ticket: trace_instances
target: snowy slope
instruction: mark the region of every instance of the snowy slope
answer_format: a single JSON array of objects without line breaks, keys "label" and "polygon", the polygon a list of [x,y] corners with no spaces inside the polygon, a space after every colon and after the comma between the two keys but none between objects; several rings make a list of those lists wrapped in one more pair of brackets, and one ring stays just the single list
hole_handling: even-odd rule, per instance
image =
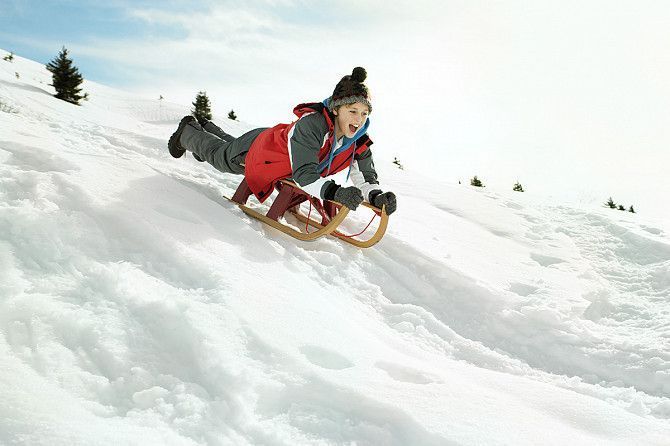
[{"label": "snowy slope", "polygon": [[[670,445],[670,224],[603,208],[573,208],[530,194],[430,182],[415,173],[379,163],[380,177],[399,197],[399,208],[382,243],[363,251],[330,238],[301,243],[246,217],[222,197],[233,193],[241,177],[222,174],[188,156],[176,161],[168,155],[165,142],[188,107],[142,99],[87,81],[83,87],[92,97],[79,108],[51,97],[50,77],[42,65],[17,57],[12,63],[0,61],[0,444],[97,445],[139,444],[280,445],[622,444]],[[224,119],[215,120],[229,132],[237,135],[252,127]],[[359,211],[350,226],[352,231],[369,219]]]}]

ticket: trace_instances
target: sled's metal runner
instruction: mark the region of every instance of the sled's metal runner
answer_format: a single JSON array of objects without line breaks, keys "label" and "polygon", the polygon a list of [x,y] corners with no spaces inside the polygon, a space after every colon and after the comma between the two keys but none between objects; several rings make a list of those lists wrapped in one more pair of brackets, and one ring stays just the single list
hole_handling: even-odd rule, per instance
[{"label": "sled's metal runner", "polygon": [[[373,210],[381,219],[378,229],[369,240],[359,240],[336,231],[349,212],[347,207],[330,202],[322,204],[320,200],[308,194],[292,182],[285,180],[278,181],[275,186],[279,193],[265,215],[245,205],[252,193],[244,179],[232,198],[227,198],[239,206],[246,214],[263,222],[297,239],[305,241],[313,241],[325,235],[330,234],[350,244],[363,248],[372,246],[381,240],[387,227],[388,217],[384,209],[379,209],[366,203],[361,204]],[[301,221],[318,229],[313,232],[302,232],[278,221],[287,211]],[[320,223],[299,213],[298,208],[303,201],[308,201],[318,212],[323,219]]]}]

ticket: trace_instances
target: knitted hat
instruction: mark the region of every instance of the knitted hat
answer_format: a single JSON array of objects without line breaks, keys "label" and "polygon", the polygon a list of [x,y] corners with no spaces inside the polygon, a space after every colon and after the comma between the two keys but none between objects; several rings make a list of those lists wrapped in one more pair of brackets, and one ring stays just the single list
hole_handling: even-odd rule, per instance
[{"label": "knitted hat", "polygon": [[350,75],[346,75],[338,82],[328,103],[328,107],[331,112],[340,105],[349,104],[360,102],[368,106],[370,113],[372,110],[369,93],[367,88],[363,83],[367,77],[367,73],[365,69],[361,67],[355,67]]}]

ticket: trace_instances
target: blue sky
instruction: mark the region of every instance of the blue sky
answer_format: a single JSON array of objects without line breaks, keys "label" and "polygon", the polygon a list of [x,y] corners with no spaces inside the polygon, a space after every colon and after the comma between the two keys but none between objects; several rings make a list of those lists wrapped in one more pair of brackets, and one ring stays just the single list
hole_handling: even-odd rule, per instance
[{"label": "blue sky", "polygon": [[0,47],[45,64],[65,45],[85,78],[152,98],[162,95],[168,101],[189,105],[199,90],[208,91],[215,115],[225,116],[231,108],[244,121],[264,127],[291,120],[294,104],[327,98],[337,81],[355,66],[365,66],[374,105],[370,133],[375,141],[376,158],[391,159],[396,156],[405,164],[427,174],[466,181],[474,175],[502,187],[518,180],[528,189],[554,193],[558,190],[587,188],[593,196],[618,195],[622,201],[635,202],[651,188],[670,194],[664,166],[670,164],[670,52],[670,3],[664,0],[627,1],[593,0],[498,0],[339,0],[292,0],[118,1],[0,1]]},{"label": "blue sky", "polygon": [[[27,0],[1,0],[2,10],[0,14],[0,37],[3,47],[25,57],[44,63],[54,58],[62,46],[69,48],[71,56],[85,77],[103,83],[122,86],[126,83],[118,78],[119,74],[110,64],[101,63],[104,59],[95,54],[78,54],[72,50],[80,44],[94,42],[101,39],[117,40],[134,40],[141,41],[158,34],[176,39],[184,36],[183,30],[152,24],[132,15],[128,7],[131,3],[115,1]],[[155,4],[155,2],[133,1],[132,5],[138,6]],[[174,3],[173,7],[185,11],[187,7]]]},{"label": "blue sky", "polygon": [[[4,47],[25,57],[45,63],[54,57],[63,45],[67,47],[80,70],[90,79],[116,86],[125,86],[131,83],[119,77],[128,74],[113,64],[105,64],[106,57],[103,53],[87,51],[83,54],[77,54],[76,50],[79,45],[93,45],[104,42],[144,42],[156,39],[161,41],[187,39],[189,32],[185,27],[161,20],[154,21],[141,12],[159,10],[168,15],[186,18],[195,13],[202,12],[217,4],[225,8],[238,9],[244,4],[247,10],[270,16],[287,26],[302,26],[312,28],[317,34],[333,24],[347,28],[367,25],[379,17],[346,14],[347,9],[339,7],[337,2],[317,1],[279,2],[271,1],[202,1],[198,2],[166,1],[160,3],[160,8],[156,8],[157,1],[128,1],[114,0],[108,1],[40,0],[2,0],[0,16],[0,40]],[[254,31],[271,36],[275,30],[260,26]],[[144,70],[154,72],[151,66],[144,66]]]},{"label": "blue sky", "polygon": [[[0,41],[2,47],[46,64],[64,45],[86,79],[156,97],[161,95],[170,101],[188,103],[199,90],[209,91],[215,106],[219,100],[222,108],[240,110],[249,121],[267,125],[267,121],[290,119],[293,103],[323,98],[329,95],[335,83],[357,65],[365,66],[373,79],[376,74],[387,73],[378,79],[392,83],[399,78],[405,78],[398,64],[417,67],[416,59],[432,59],[426,48],[439,51],[441,43],[430,35],[435,29],[442,10],[440,1],[426,0],[404,1],[388,4],[380,0],[364,2],[347,0],[338,2],[295,0],[208,1],[193,2],[176,1],[161,2],[112,0],[102,3],[91,1],[5,1],[0,16]],[[425,15],[426,9],[438,14]]]}]

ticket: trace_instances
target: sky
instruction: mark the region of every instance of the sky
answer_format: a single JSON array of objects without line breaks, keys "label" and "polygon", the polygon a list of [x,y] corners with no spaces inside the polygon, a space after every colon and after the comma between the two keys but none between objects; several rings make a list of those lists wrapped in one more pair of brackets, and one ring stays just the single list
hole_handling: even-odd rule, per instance
[{"label": "sky", "polygon": [[168,101],[189,104],[201,89],[211,98],[215,115],[224,118],[232,108],[241,120],[264,127],[292,120],[291,108],[298,103],[326,99],[339,79],[357,65],[366,67],[373,101],[370,134],[375,142],[375,158],[398,158],[406,167],[446,180],[467,182],[475,174],[489,187],[509,188],[518,179],[527,190],[590,203],[613,199],[662,216],[670,216],[655,197],[670,191],[665,169],[670,163],[670,51],[670,3],[663,1],[446,1],[429,0],[386,2],[380,0],[327,2],[301,0],[162,2],[161,7],[150,1],[0,1],[0,10],[0,47],[46,64],[64,44],[85,78],[154,98],[162,96]]}]

